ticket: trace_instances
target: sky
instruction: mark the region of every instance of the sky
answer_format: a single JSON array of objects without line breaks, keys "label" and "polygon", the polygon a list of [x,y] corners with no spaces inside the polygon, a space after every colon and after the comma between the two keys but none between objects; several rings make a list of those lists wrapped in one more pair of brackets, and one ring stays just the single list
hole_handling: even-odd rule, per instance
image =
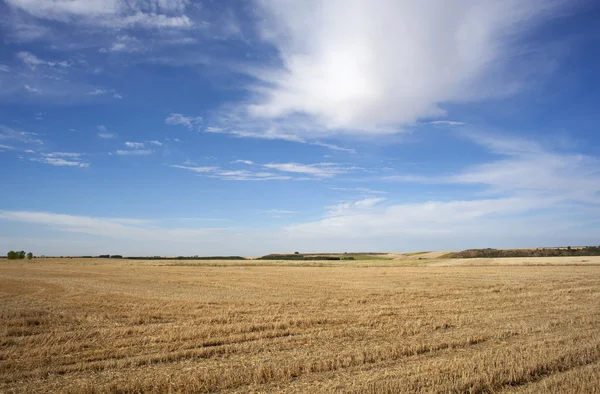
[{"label": "sky", "polygon": [[27,250],[37,255],[256,255],[287,252],[339,252],[447,250],[600,244],[600,75],[600,4],[592,0],[423,0],[238,0],[0,0],[0,250]]}]

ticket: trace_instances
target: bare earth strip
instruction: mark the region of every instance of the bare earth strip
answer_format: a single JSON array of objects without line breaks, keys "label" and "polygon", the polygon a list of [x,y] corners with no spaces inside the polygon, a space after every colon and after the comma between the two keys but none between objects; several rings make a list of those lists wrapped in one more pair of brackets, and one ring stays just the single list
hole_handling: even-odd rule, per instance
[{"label": "bare earth strip", "polygon": [[0,262],[0,392],[132,393],[137,392],[249,392],[448,393],[481,393],[600,392],[600,258],[489,259],[445,260],[425,254],[391,260],[344,262],[187,262],[183,265],[157,261],[43,259],[32,262]]}]

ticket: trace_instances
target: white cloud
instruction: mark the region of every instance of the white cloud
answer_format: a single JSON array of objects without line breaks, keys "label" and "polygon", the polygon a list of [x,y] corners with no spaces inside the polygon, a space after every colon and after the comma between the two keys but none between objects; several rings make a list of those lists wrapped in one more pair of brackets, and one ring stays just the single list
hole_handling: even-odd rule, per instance
[{"label": "white cloud", "polygon": [[163,144],[162,142],[154,140],[150,141],[147,142],[150,143],[152,145],[158,146],[162,146]]},{"label": "white cloud", "polygon": [[147,150],[137,149],[135,150],[117,150],[116,153],[117,155],[128,156],[138,156],[149,155],[153,153],[153,151],[151,150]]},{"label": "white cloud", "polygon": [[269,172],[241,170],[228,170],[213,166],[206,166],[202,167],[194,166],[171,165],[170,167],[175,168],[182,169],[202,174],[209,177],[233,181],[257,181],[280,180],[289,180],[293,178],[291,176],[281,175]]},{"label": "white cloud", "polygon": [[338,145],[316,141],[312,141],[310,142],[306,142],[312,145],[320,146],[325,147],[332,150],[340,151],[350,153],[356,153],[356,150],[351,148],[346,148],[338,146]]},{"label": "white cloud", "polygon": [[127,35],[118,36],[116,41],[108,48],[101,48],[99,51],[104,53],[109,52],[116,52],[129,53],[142,52],[146,50],[146,48],[136,37]]},{"label": "white cloud", "polygon": [[38,93],[41,91],[37,88],[32,87],[28,84],[24,84],[24,86],[23,86],[25,90],[31,93]]},{"label": "white cloud", "polygon": [[59,157],[78,158],[82,156],[82,154],[81,153],[65,152],[54,152],[50,153],[42,154],[43,156],[48,157]]},{"label": "white cloud", "polygon": [[270,163],[262,165],[266,168],[273,169],[283,172],[286,172],[302,174],[313,176],[319,178],[330,178],[336,175],[348,172],[349,170],[333,163],[321,163],[306,165],[295,163]]},{"label": "white cloud", "polygon": [[129,148],[142,148],[144,147],[144,143],[140,142],[125,142],[125,146]]},{"label": "white cloud", "polygon": [[117,93],[114,93],[113,96],[113,98],[117,99],[121,99],[123,98],[121,94]]},{"label": "white cloud", "polygon": [[[262,37],[278,50],[283,67],[279,69],[264,69],[252,73],[265,83],[254,87],[260,98],[249,106],[250,115],[295,122],[298,114],[307,116],[324,130],[382,133],[397,131],[397,126],[414,123],[420,119],[445,116],[444,104],[506,94],[511,91],[507,69],[513,46],[524,30],[535,27],[544,17],[548,17],[567,1],[511,0],[473,0],[413,2],[408,1],[320,0],[305,2],[262,0],[259,4],[263,13]],[[304,134],[301,129],[293,134]]]},{"label": "white cloud", "polygon": [[503,137],[472,133],[465,136],[493,153],[504,156],[503,159],[472,165],[456,174],[431,177],[410,174],[389,177],[385,179],[406,182],[431,183],[445,183],[459,185],[478,185],[484,187],[484,193],[507,195],[518,197],[524,196],[548,199],[558,202],[571,201],[600,203],[600,160],[596,157],[570,153],[562,153],[549,150],[534,141],[516,137]]},{"label": "white cloud", "polygon": [[165,123],[171,125],[182,125],[190,129],[193,129],[199,126],[202,122],[203,118],[198,116],[196,117],[190,117],[177,113],[173,113],[165,119]]},{"label": "white cloud", "polygon": [[30,158],[29,160],[55,166],[59,166],[78,167],[84,168],[89,167],[89,164],[78,160],[70,159],[65,159],[61,157],[46,156],[44,157],[34,158]]},{"label": "white cloud", "polygon": [[97,128],[99,132],[97,133],[98,137],[102,138],[103,139],[111,139],[116,138],[116,134],[107,131],[109,130],[103,125],[98,125]]},{"label": "white cloud", "polygon": [[242,181],[257,181],[280,180],[290,180],[293,178],[290,176],[282,175],[269,172],[254,171],[242,170],[220,170],[215,173],[212,177],[218,178],[223,180]]},{"label": "white cloud", "polygon": [[205,128],[204,131],[210,133],[217,133],[229,135],[240,138],[245,138],[269,140],[279,140],[319,146],[338,151],[342,151],[350,153],[356,153],[355,149],[343,147],[334,144],[321,141],[322,136],[321,127],[314,123],[303,118],[294,119],[293,121],[283,120],[271,120],[258,118],[247,114],[244,110],[228,108],[220,116],[217,122],[219,126],[210,126]]},{"label": "white cloud", "polygon": [[17,53],[17,57],[25,64],[34,71],[38,66],[59,67],[67,68],[71,65],[66,61],[55,62],[51,61],[46,61],[38,58],[38,57],[31,53],[25,51]]},{"label": "white cloud", "polygon": [[452,126],[465,125],[465,123],[464,122],[445,120],[438,120],[434,121],[428,122],[429,124],[434,125],[441,125]]},{"label": "white cloud", "polygon": [[18,211],[0,211],[0,219],[31,223],[46,226],[63,231],[96,235],[109,237],[151,241],[161,241],[165,239],[170,239],[178,242],[184,239],[188,241],[196,237],[209,234],[216,230],[208,229],[181,229],[159,228],[155,227],[154,221],[124,218],[101,218],[40,212]]},{"label": "white cloud", "polygon": [[330,190],[343,191],[349,191],[366,193],[375,194],[385,194],[388,192],[382,191],[374,190],[367,188],[357,187],[353,188],[335,187],[331,187]]},{"label": "white cloud", "polygon": [[327,207],[327,211],[326,216],[339,216],[348,214],[350,212],[363,210],[367,210],[382,202],[386,200],[385,198],[368,198],[352,202],[346,202]]},{"label": "white cloud", "polygon": [[189,28],[193,26],[193,21],[184,13],[189,1],[185,0],[132,0],[126,1],[114,0],[6,0],[8,5],[26,12],[38,18],[54,21],[118,28],[136,27],[151,28]]},{"label": "white cloud", "polygon": [[0,149],[7,150],[16,150],[16,148],[12,146],[8,145],[0,144]]},{"label": "white cloud", "polygon": [[247,160],[236,160],[232,162],[232,164],[236,164],[238,163],[242,164],[253,165],[254,163],[253,161]]},{"label": "white cloud", "polygon": [[[461,242],[465,245],[465,237],[473,236],[472,245],[479,242],[479,237],[488,236],[504,237],[514,234],[523,234],[531,230],[533,235],[545,232],[543,228],[534,229],[538,221],[529,216],[524,220],[522,215],[539,209],[548,208],[551,201],[540,199],[510,198],[496,198],[498,199],[464,200],[442,202],[436,201],[408,204],[398,204],[366,211],[344,206],[318,221],[291,226],[287,228],[288,235],[300,238],[324,239],[352,239],[362,236],[373,238],[381,237],[389,239],[396,237],[419,239],[422,244],[424,237],[433,237],[428,243],[433,246],[440,238],[447,239],[464,238]],[[526,231],[516,225],[524,222],[528,223]],[[567,227],[558,222],[552,227],[558,229]]]},{"label": "white cloud", "polygon": [[29,144],[42,145],[45,143],[40,139],[35,137],[39,135],[35,133],[18,131],[10,127],[4,125],[0,125],[0,141],[14,141],[25,144]]},{"label": "white cloud", "polygon": [[217,168],[219,167],[212,166],[208,166],[200,167],[196,166],[194,167],[190,166],[174,165],[170,165],[170,167],[174,168],[183,169],[191,171],[198,173],[211,173],[219,169]]},{"label": "white cloud", "polygon": [[88,93],[88,95],[92,95],[94,96],[99,95],[103,95],[107,93],[107,91],[105,90],[96,88]]},{"label": "white cloud", "polygon": [[99,137],[103,139],[111,139],[116,138],[116,135],[113,133],[103,132],[101,132],[97,134],[98,136]]},{"label": "white cloud", "polygon": [[273,215],[277,216],[282,215],[289,215],[298,213],[296,211],[280,209],[268,209],[270,210],[265,210],[260,212],[269,215]]},{"label": "white cloud", "polygon": [[7,66],[3,64],[0,64],[0,72],[7,72],[5,73],[11,72],[11,69]]}]

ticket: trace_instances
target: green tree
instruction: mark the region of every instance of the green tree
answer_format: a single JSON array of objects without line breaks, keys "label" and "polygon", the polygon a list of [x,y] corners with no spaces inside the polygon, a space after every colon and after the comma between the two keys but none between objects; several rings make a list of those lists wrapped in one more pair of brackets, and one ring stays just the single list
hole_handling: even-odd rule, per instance
[{"label": "green tree", "polygon": [[19,252],[18,253],[18,258],[21,259],[25,259],[26,255],[25,251],[21,251]]},{"label": "green tree", "polygon": [[11,250],[12,251],[9,251],[7,255],[8,259],[18,259],[18,254],[15,252]]},{"label": "green tree", "polygon": [[27,254],[27,259],[30,260],[33,258],[33,254],[34,253],[30,252]]}]

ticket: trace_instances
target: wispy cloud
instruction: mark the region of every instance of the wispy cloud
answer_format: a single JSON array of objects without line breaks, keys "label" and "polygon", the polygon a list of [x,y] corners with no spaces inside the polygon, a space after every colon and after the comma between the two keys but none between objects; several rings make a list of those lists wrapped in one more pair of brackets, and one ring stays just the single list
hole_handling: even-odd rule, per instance
[{"label": "wispy cloud", "polygon": [[82,155],[81,153],[61,152],[53,152],[51,153],[42,153],[40,157],[32,157],[28,159],[31,161],[38,162],[51,165],[56,166],[78,167],[85,168],[89,167],[89,164],[79,159]]},{"label": "wispy cloud", "polygon": [[34,70],[39,66],[56,67],[61,67],[66,68],[70,67],[70,63],[67,61],[46,61],[39,58],[33,54],[29,52],[20,52],[16,55],[21,61],[31,69]]},{"label": "wispy cloud", "polygon": [[432,176],[409,174],[390,176],[385,179],[403,182],[433,183],[463,185],[478,185],[484,187],[484,193],[506,195],[518,197],[525,196],[540,198],[549,198],[556,202],[575,201],[596,203],[600,204],[600,160],[596,157],[570,153],[563,153],[549,150],[536,142],[518,137],[502,137],[479,133],[472,133],[464,136],[495,154],[504,156],[504,158],[469,166],[456,174]]},{"label": "wispy cloud", "polygon": [[20,211],[0,211],[0,219],[34,224],[48,227],[61,231],[89,234],[120,239],[144,241],[157,241],[161,242],[167,239],[176,242],[188,241],[213,234],[220,229],[175,228],[160,227],[153,221],[125,218],[107,218],[69,215],[44,212]]},{"label": "wispy cloud", "polygon": [[465,123],[463,122],[447,120],[435,120],[437,121],[432,121],[428,122],[428,124],[435,125],[457,126],[461,125],[465,125]]},{"label": "wispy cloud", "polygon": [[313,176],[319,178],[329,178],[348,172],[348,169],[334,163],[320,163],[307,165],[295,163],[271,163],[262,165],[266,168],[277,170],[283,172],[302,174]]},{"label": "wispy cloud", "polygon": [[107,91],[105,90],[96,88],[96,89],[91,90],[88,94],[89,95],[95,96],[99,95],[103,95],[107,93]]},{"label": "wispy cloud", "polygon": [[82,154],[81,153],[65,152],[54,152],[50,153],[47,153],[43,154],[44,156],[49,157],[61,157],[74,158],[78,158],[82,156]]},{"label": "wispy cloud", "polygon": [[369,209],[382,202],[387,199],[379,197],[377,198],[368,198],[356,201],[339,203],[335,205],[326,207],[327,212],[325,216],[338,216],[347,214],[353,211],[360,210],[358,211]]},{"label": "wispy cloud", "polygon": [[[251,131],[234,128],[230,129],[223,127],[210,126],[205,128],[204,131],[210,133],[215,133],[224,134],[240,138],[259,139],[272,141],[277,140],[306,144],[324,147],[333,150],[351,153],[356,153],[356,149],[342,147],[331,143],[327,143],[314,139],[308,139],[300,136],[291,131],[286,132],[282,131],[280,127],[276,125],[271,125],[256,131]],[[260,128],[260,126],[251,124],[254,122],[249,122],[249,124],[241,125],[239,126],[256,127]]]},{"label": "wispy cloud", "polygon": [[37,18],[58,22],[113,28],[126,28],[130,27],[184,29],[193,27],[193,21],[185,14],[187,1],[183,0],[135,0],[124,2],[116,0],[97,1],[81,0],[59,1],[33,0],[6,0],[7,4],[16,10],[20,10]]},{"label": "wispy cloud", "polygon": [[157,146],[163,146],[163,143],[159,141],[155,140],[150,140],[152,141],[148,141],[149,144]]},{"label": "wispy cloud", "polygon": [[172,165],[169,167],[187,170],[209,177],[216,178],[223,180],[236,181],[258,181],[281,180],[289,180],[293,177],[263,171],[233,170],[222,169],[215,166],[205,166],[203,167],[193,166]]},{"label": "wispy cloud", "polygon": [[0,64],[0,72],[5,72],[7,73],[11,72],[11,71],[10,67],[7,66],[3,64]]},{"label": "wispy cloud", "polygon": [[353,188],[337,187],[331,187],[330,190],[343,191],[348,191],[365,193],[378,194],[385,194],[388,192],[384,191],[374,190],[367,188],[357,187]]},{"label": "wispy cloud", "polygon": [[269,216],[273,218],[281,219],[282,218],[289,218],[291,214],[292,215],[297,214],[298,212],[290,210],[280,209],[270,209],[268,210],[258,211],[262,214]]},{"label": "wispy cloud", "polygon": [[269,215],[289,215],[298,213],[296,211],[280,209],[268,209],[270,210],[259,211],[262,213]]},{"label": "wispy cloud", "polygon": [[101,48],[99,51],[103,53],[110,52],[122,52],[127,53],[144,52],[147,48],[134,36],[124,35],[117,37],[116,41],[110,46],[106,48]]},{"label": "wispy cloud", "polygon": [[12,141],[28,145],[32,144],[35,145],[43,145],[43,141],[39,138],[37,134],[29,132],[19,131],[12,128],[4,125],[0,125],[0,141]]},{"label": "wispy cloud", "polygon": [[142,142],[125,142],[124,145],[129,148],[134,148],[138,149],[140,148],[144,148],[144,143]]},{"label": "wispy cloud", "polygon": [[103,139],[111,139],[116,138],[116,134],[109,132],[106,126],[102,125],[98,125],[100,126],[97,126],[98,131],[97,136]]},{"label": "wispy cloud", "polygon": [[[214,166],[203,166],[199,167],[188,165],[171,165],[171,167],[192,171],[203,174],[206,176],[213,177],[225,180],[294,180],[318,180],[328,178],[332,178],[338,175],[347,173],[357,168],[354,167],[345,167],[336,163],[320,163],[310,164],[288,163],[278,163],[258,164],[248,160],[236,160],[231,164],[244,164],[266,169],[268,171],[252,170],[234,170],[224,169]],[[292,175],[298,175],[303,177],[295,177]]]},{"label": "wispy cloud", "polygon": [[116,153],[117,155],[126,156],[140,156],[149,155],[153,153],[153,150],[145,149],[136,149],[132,150],[117,150]]},{"label": "wispy cloud", "polygon": [[176,113],[172,113],[165,119],[165,123],[171,125],[182,125],[190,129],[194,129],[198,127],[202,123],[203,119],[199,116],[193,117],[189,116],[185,116],[182,114]]},{"label": "wispy cloud", "polygon": [[170,165],[170,167],[174,168],[183,169],[198,173],[212,173],[218,170],[219,168],[220,167],[210,166],[209,166],[200,167],[196,166],[174,165]]},{"label": "wispy cloud", "polygon": [[27,92],[34,93],[40,93],[40,89],[33,87],[28,84],[24,84],[23,87]]}]

